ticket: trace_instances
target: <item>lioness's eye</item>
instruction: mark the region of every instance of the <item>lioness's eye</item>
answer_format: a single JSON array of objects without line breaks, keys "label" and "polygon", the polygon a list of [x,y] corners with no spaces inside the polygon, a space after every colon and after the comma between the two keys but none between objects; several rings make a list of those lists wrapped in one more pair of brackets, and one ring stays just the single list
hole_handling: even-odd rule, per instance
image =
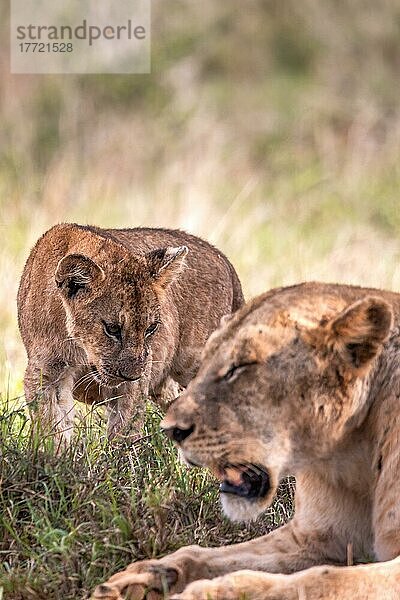
[{"label": "lioness's eye", "polygon": [[231,380],[236,375],[245,369],[245,368],[258,363],[254,362],[248,362],[250,363],[245,363],[237,365],[232,365],[229,369],[221,378],[222,380],[227,381]]},{"label": "lioness's eye", "polygon": [[239,367],[235,365],[232,365],[228,371],[223,375],[222,379],[226,381],[229,381],[233,376]]},{"label": "lioness's eye", "polygon": [[152,324],[146,329],[145,334],[145,338],[146,338],[154,334],[157,330],[159,326],[159,322],[155,322]]},{"label": "lioness's eye", "polygon": [[116,340],[121,341],[122,337],[122,333],[121,328],[119,324],[113,324],[107,323],[103,320],[103,327],[105,334],[109,337],[113,339],[118,339]]}]

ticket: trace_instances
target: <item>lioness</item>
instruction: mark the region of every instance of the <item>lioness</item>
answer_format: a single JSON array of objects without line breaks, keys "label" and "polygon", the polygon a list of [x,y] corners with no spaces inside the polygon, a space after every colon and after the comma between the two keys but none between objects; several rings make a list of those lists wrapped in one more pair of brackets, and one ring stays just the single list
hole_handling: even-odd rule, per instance
[{"label": "lioness", "polygon": [[240,282],[232,265],[222,253],[205,241],[181,231],[142,228],[117,230],[60,223],[39,238],[25,265],[18,294],[18,310],[20,331],[28,354],[28,363],[24,379],[26,399],[31,408],[37,406],[42,422],[51,426],[63,443],[68,442],[72,430],[74,414],[74,400],[105,403],[109,415],[108,428],[109,436],[113,437],[130,420],[139,395],[149,390],[157,394],[169,376],[184,387],[197,371],[203,346],[209,335],[217,326],[222,315],[236,310],[243,302]]},{"label": "lioness", "polygon": [[[167,434],[179,444],[182,457],[190,465],[207,466],[219,480],[223,509],[231,519],[253,519],[271,503],[281,478],[293,473],[297,480],[295,518],[283,527],[254,541],[219,548],[184,547],[166,558],[135,563],[96,589],[92,598],[106,600],[125,598],[140,600],[149,589],[151,600],[162,597],[163,586],[169,586],[174,600],[399,600],[400,592],[400,294],[347,286],[310,283],[271,291],[247,304],[209,338],[198,374],[181,397],[173,403],[161,425]],[[344,567],[350,543],[357,563],[373,557],[383,563]]]}]

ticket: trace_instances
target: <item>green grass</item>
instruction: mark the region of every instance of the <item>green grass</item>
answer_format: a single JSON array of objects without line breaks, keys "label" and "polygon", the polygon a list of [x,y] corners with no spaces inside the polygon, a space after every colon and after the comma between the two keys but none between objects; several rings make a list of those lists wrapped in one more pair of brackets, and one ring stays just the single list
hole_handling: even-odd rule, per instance
[{"label": "green grass", "polygon": [[283,523],[291,514],[292,486],[284,486],[275,505],[258,522],[246,526],[229,523],[219,509],[217,485],[203,469],[189,470],[178,462],[175,450],[159,431],[160,414],[152,404],[148,406],[146,423],[141,440],[133,444],[126,440],[110,447],[106,440],[103,420],[98,413],[88,413],[80,424],[72,446],[62,455],[55,457],[52,438],[43,441],[42,436],[33,430],[23,408],[14,402],[3,402],[0,418],[0,455],[2,459],[0,471],[0,587],[7,598],[14,600],[42,599],[51,600],[84,598],[95,585],[134,560],[160,556],[187,544],[217,545],[245,540],[265,532]]}]

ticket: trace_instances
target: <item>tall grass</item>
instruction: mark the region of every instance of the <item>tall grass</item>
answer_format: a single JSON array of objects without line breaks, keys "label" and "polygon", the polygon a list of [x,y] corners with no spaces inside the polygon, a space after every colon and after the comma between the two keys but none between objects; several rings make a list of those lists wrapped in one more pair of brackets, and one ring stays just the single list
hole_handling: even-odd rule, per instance
[{"label": "tall grass", "polygon": [[292,488],[284,487],[275,505],[257,523],[247,526],[233,525],[223,518],[218,506],[216,483],[202,470],[196,469],[190,472],[177,461],[174,449],[160,434],[158,426],[160,416],[155,407],[149,405],[142,439],[133,444],[128,438],[111,447],[106,441],[103,423],[96,413],[82,421],[71,449],[55,457],[52,438],[45,439],[28,425],[25,411],[10,401],[3,403],[0,414],[0,532],[0,590],[11,600],[51,600],[84,598],[96,584],[133,560],[159,556],[186,544],[195,543],[214,545],[249,539],[278,525],[290,516]]}]

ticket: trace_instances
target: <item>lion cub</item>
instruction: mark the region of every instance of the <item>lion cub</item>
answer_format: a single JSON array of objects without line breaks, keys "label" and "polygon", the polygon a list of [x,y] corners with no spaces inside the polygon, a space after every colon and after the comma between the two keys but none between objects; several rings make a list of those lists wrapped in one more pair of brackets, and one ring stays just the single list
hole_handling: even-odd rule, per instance
[{"label": "lion cub", "polygon": [[157,395],[169,376],[184,387],[197,372],[203,345],[224,314],[236,311],[243,303],[241,286],[234,268],[224,255],[205,241],[181,231],[145,228],[127,229],[104,229],[74,224],[61,224],[53,227],[38,240],[27,261],[21,279],[18,295],[19,328],[29,358],[24,380],[26,399],[32,413],[39,416],[42,423],[56,435],[59,444],[65,445],[71,437],[74,417],[74,400],[91,403],[100,401],[108,411],[108,434],[111,439],[129,422],[147,391]]}]

